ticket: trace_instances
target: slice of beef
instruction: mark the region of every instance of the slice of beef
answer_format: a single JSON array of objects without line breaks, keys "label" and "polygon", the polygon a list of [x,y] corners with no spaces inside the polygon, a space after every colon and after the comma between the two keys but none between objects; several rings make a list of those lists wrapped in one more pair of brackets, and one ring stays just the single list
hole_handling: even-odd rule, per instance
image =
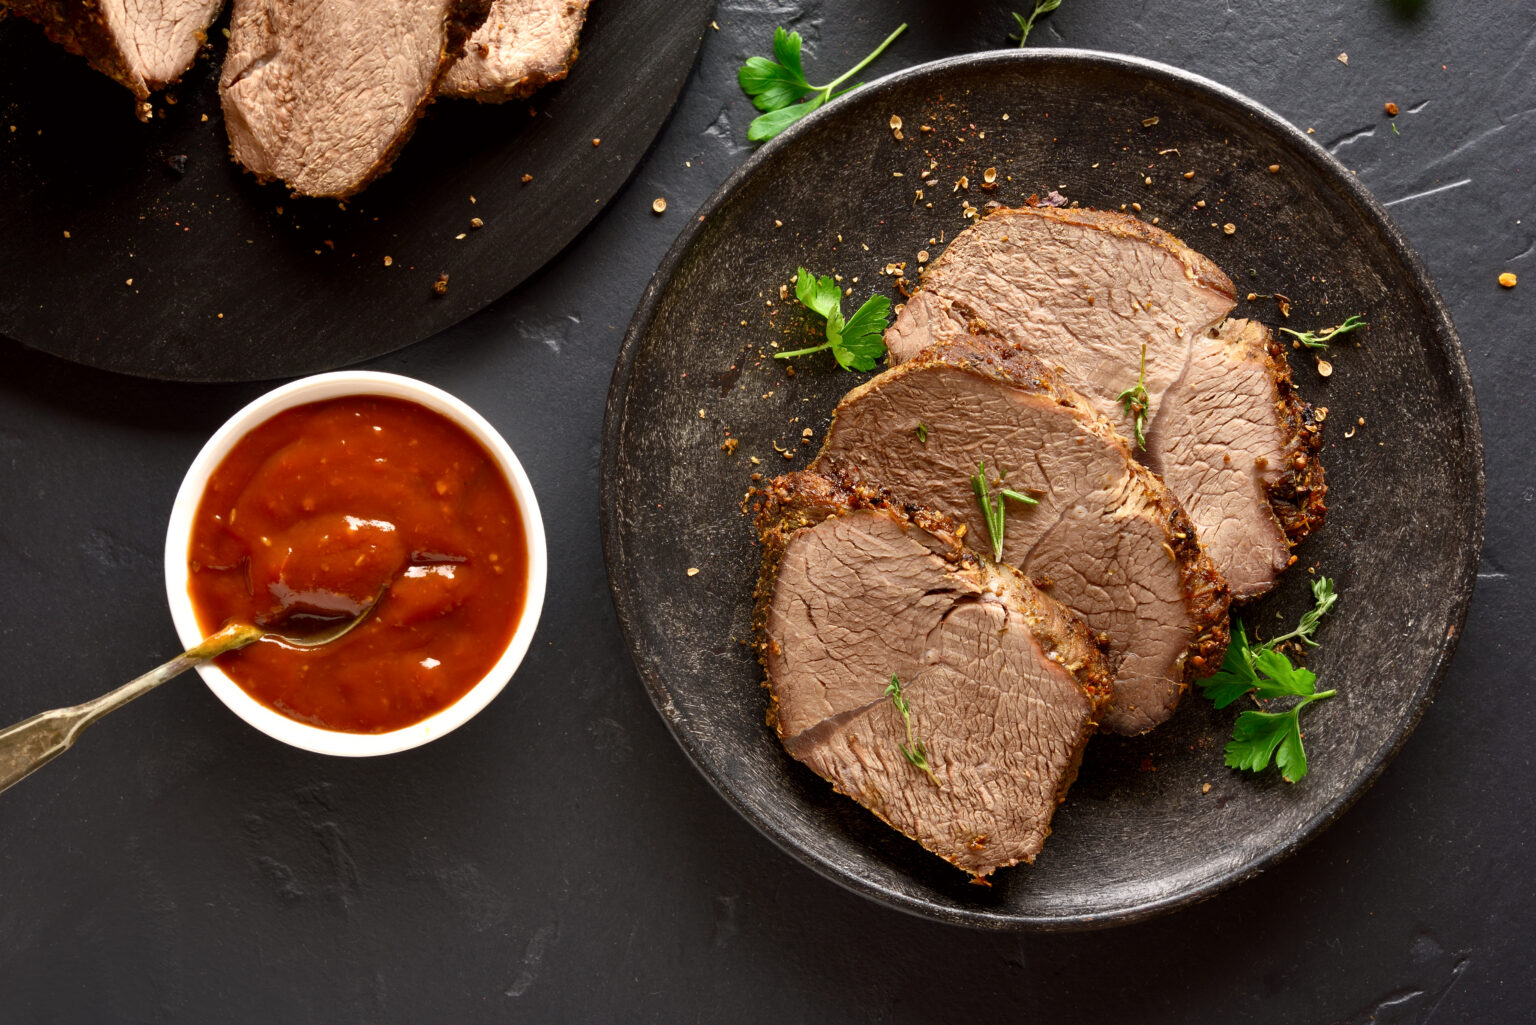
[{"label": "slice of beef", "polygon": [[[1126,214],[1042,207],[998,210],[954,238],[886,334],[895,363],[931,342],[984,330],[1057,369],[1063,379],[1131,438],[1134,422],[1118,395],[1137,383],[1144,346],[1148,434],[1157,434],[1159,452],[1137,453],[1160,471],[1191,516],[1217,567],[1234,581],[1234,595],[1246,599],[1268,591],[1288,559],[1289,546],[1323,521],[1325,487],[1316,455],[1316,420],[1291,385],[1283,349],[1267,345],[1268,358],[1252,359],[1242,326],[1217,329],[1236,303],[1233,286],[1215,265],[1168,234]],[[1268,425],[1244,435],[1244,457],[1276,468],[1307,452],[1305,492],[1290,497],[1286,482],[1228,492],[1229,475],[1207,473],[1201,461],[1182,468],[1176,462],[1189,452],[1226,461],[1222,445],[1234,437],[1234,423]],[[1168,406],[1178,408],[1177,425],[1160,423]]]},{"label": "slice of beef", "polygon": [[527,97],[546,84],[565,78],[576,58],[578,37],[585,21],[589,0],[493,0],[489,16],[468,42],[463,57],[447,72],[438,88],[439,95],[471,98],[486,102],[500,102]]},{"label": "slice of beef", "polygon": [[[944,516],[898,506],[876,489],[800,471],[777,479],[767,487],[756,523],[765,550],[755,623],[771,696],[770,720],[790,753],[895,828],[941,857],[978,877],[1020,861],[1033,861],[1049,831],[1050,819],[1073,779],[1099,710],[1110,695],[1112,674],[1084,624],[1010,568],[981,564],[959,544],[956,524]],[[932,771],[932,779],[904,755],[908,729],[887,688],[893,675],[900,681],[916,739]]]},{"label": "slice of beef", "polygon": [[219,86],[233,156],[261,180],[280,179],[296,192],[309,196],[347,197],[389,169],[433,95],[437,82],[487,15],[489,0],[234,0],[230,42]]},{"label": "slice of beef", "polygon": [[128,88],[137,100],[135,110],[140,120],[148,120],[150,114],[149,95],[175,82],[190,67],[206,37],[206,30],[223,5],[221,0],[19,0],[0,0],[0,6],[38,23],[50,39],[71,52],[85,57],[91,66]]},{"label": "slice of beef", "polygon": [[[1283,349],[1266,327],[1254,321],[1234,319],[1195,340],[1189,365],[1179,383],[1166,394],[1162,411],[1148,433],[1144,459],[1183,501],[1204,543],[1220,556],[1234,599],[1247,599],[1266,592],[1291,559],[1289,542],[1320,526],[1325,515],[1323,473],[1316,454],[1321,444],[1320,423],[1312,407],[1297,398]],[[1234,401],[1234,396],[1268,396],[1268,401]]]},{"label": "slice of beef", "polygon": [[1145,732],[1170,716],[1189,680],[1212,673],[1221,663],[1227,636],[1227,590],[1180,505],[1153,473],[1133,460],[1126,443],[1110,424],[1040,362],[991,338],[964,338],[936,344],[853,390],[839,403],[813,470],[856,477],[889,489],[895,496],[953,517],[965,526],[965,543],[991,556],[990,537],[971,480],[984,463],[990,488],[1006,487],[1038,499],[1037,506],[1004,499],[1003,562],[1017,567],[1108,639],[1116,675],[1114,704],[1102,720],[1105,727],[1127,735]]}]

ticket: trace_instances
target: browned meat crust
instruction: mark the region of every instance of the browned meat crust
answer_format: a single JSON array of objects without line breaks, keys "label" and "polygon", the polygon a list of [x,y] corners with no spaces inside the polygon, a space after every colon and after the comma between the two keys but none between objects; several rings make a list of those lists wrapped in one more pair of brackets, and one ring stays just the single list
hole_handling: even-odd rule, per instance
[{"label": "browned meat crust", "polygon": [[1322,421],[1313,405],[1300,398],[1294,383],[1284,347],[1272,332],[1267,343],[1267,353],[1275,386],[1275,403],[1282,427],[1287,436],[1285,470],[1280,479],[1267,490],[1271,506],[1289,540],[1295,544],[1323,526],[1327,513],[1324,469],[1318,455],[1322,446]]}]

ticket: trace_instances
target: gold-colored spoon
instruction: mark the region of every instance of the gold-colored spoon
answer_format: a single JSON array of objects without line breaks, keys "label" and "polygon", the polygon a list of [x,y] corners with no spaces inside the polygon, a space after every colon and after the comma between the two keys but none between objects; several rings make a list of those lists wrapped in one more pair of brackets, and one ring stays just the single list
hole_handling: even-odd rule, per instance
[{"label": "gold-colored spoon", "polygon": [[333,622],[315,631],[290,634],[242,623],[232,623],[161,666],[96,699],[78,705],[46,711],[0,731],[0,791],[4,791],[70,748],[83,730],[103,716],[203,662],[269,637],[295,647],[313,648],[328,644],[351,632],[373,612],[383,591],[350,619]]}]

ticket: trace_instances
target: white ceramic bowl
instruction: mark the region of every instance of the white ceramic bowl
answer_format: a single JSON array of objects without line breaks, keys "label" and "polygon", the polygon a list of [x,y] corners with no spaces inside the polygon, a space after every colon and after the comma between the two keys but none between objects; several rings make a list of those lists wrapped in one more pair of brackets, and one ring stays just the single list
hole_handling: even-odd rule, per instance
[{"label": "white ceramic bowl", "polygon": [[310,751],[341,756],[371,756],[403,751],[442,736],[469,720],[499,693],[516,670],[532,642],[544,599],[547,574],[546,541],[536,499],[526,474],[507,443],[485,419],[460,400],[438,388],[407,377],[370,371],[341,371],[304,378],[275,389],[240,410],[208,440],[188,470],[176,498],[170,518],[165,551],[165,579],[174,623],[182,644],[189,648],[203,639],[188,591],[188,555],[193,518],[210,476],[234,446],[250,430],[281,411],[299,405],[349,395],[378,395],[411,401],[442,414],[461,426],[493,456],[509,484],[520,510],[527,543],[528,575],[525,602],[519,622],[502,657],[474,687],[449,707],[412,726],[384,733],[362,734],[328,730],[292,720],[256,701],[213,663],[197,667],[205,682],[224,704],[251,725],[279,741]]}]

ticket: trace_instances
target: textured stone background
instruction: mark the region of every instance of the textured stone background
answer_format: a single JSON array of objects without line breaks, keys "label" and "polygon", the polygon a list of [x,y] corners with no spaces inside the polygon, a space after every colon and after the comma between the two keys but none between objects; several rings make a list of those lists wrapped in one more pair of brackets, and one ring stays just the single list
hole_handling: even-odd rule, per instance
[{"label": "textured stone background", "polygon": [[[6,1021],[971,1021],[1536,1022],[1533,760],[1531,533],[1536,485],[1529,427],[1536,283],[1536,12],[1527,1],[1070,0],[1039,24],[1030,42],[1130,52],[1197,71],[1247,94],[1317,134],[1385,203],[1420,252],[1454,314],[1475,377],[1488,453],[1488,542],[1467,631],[1438,699],[1383,779],[1338,823],[1285,864],[1198,907],[1134,927],[1065,936],[993,935],[935,926],[873,905],[821,880],[739,821],[690,767],[639,689],[611,612],[598,540],[596,467],[602,406],[617,344],[654,266],[690,213],[745,156],[750,106],[734,84],[734,68],[783,22],[806,35],[810,76],[852,64],[902,19],[913,26],[870,73],[1005,44],[1011,3],[723,0],[674,118],[629,185],[581,238],[523,287],[458,328],[371,365],[445,386],[488,414],[522,457],[542,500],[552,551],[550,596],[534,651],[502,698],[451,738],[404,756],[356,763],[290,751],[247,728],[190,678],[114,715],[65,758],[0,798],[0,1018]],[[266,386],[172,386],[87,371],[0,341],[0,636],[7,658],[0,722],[93,695],[164,659],[175,647],[159,570],[163,527],[181,474],[210,430]],[[1381,108],[1390,99],[1404,109],[1392,133]],[[1505,269],[1525,279],[1513,292],[1495,283]]]}]

